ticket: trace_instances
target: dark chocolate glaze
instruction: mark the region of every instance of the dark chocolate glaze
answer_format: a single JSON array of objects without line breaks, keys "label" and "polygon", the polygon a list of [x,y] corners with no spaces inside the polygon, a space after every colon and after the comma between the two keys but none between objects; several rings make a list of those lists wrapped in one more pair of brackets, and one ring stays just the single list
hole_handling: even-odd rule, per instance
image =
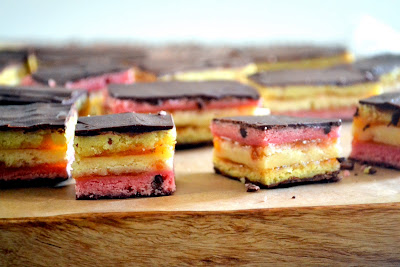
[{"label": "dark chocolate glaze", "polygon": [[325,133],[327,134],[331,131],[331,127],[337,126],[341,126],[341,120],[339,119],[306,118],[294,117],[287,116],[270,115],[266,116],[239,116],[233,117],[217,118],[213,119],[213,122],[218,123],[230,123],[237,124],[241,126],[241,128],[246,127],[252,128],[260,130],[276,129],[281,128],[301,128],[310,127],[314,128],[316,127],[323,128]]},{"label": "dark chocolate glaze", "polygon": [[0,130],[19,129],[27,131],[32,131],[42,129],[60,129],[64,130],[66,122],[69,117],[69,114],[72,107],[71,105],[64,105],[57,103],[33,103],[35,104],[23,105],[18,105],[0,106]]},{"label": "dark chocolate glaze", "polygon": [[379,55],[359,60],[358,60],[353,64],[354,68],[358,69],[364,72],[368,72],[372,74],[373,75],[379,76],[390,72],[396,69],[396,68],[400,68],[400,54],[381,54],[383,55]]},{"label": "dark chocolate glaze", "polygon": [[262,86],[280,86],[303,85],[324,85],[347,86],[360,83],[364,83],[378,80],[377,77],[369,75],[358,70],[346,67],[341,67],[322,69],[287,70],[262,72],[249,76],[250,80]]},{"label": "dark chocolate glaze", "polygon": [[310,59],[328,57],[339,56],[346,53],[346,48],[341,46],[327,46],[305,45],[275,45],[277,46],[257,47],[248,47],[240,49],[240,53],[241,52],[254,60],[255,63],[272,63],[286,61],[294,61],[306,59]]},{"label": "dark chocolate glaze", "polygon": [[91,64],[77,65],[63,65],[44,68],[39,68],[39,70],[33,74],[32,73],[32,78],[36,81],[43,84],[48,84],[52,80],[58,85],[62,86],[68,82],[72,82],[77,81],[81,79],[98,76],[105,74],[126,71],[129,67],[122,67],[117,65],[107,64],[101,64],[89,63]]},{"label": "dark chocolate glaze", "polygon": [[259,93],[254,88],[237,82],[229,81],[215,81],[193,82],[186,82],[173,81],[169,82],[137,83],[128,85],[116,84],[110,85],[108,89],[111,97],[121,99],[128,99],[137,101],[148,102],[153,104],[157,104],[164,100],[173,99],[189,99],[198,100],[200,108],[205,104],[201,101],[229,98],[237,98],[252,99],[256,100],[260,98]]},{"label": "dark chocolate glaze", "polygon": [[75,134],[77,136],[91,136],[100,135],[107,132],[128,133],[141,133],[172,129],[174,125],[171,115],[155,115],[149,114],[127,113],[122,113],[120,114],[116,114],[100,116],[80,117],[77,124]]},{"label": "dark chocolate glaze", "polygon": [[373,96],[359,101],[360,104],[371,105],[383,110],[400,110],[400,93],[398,92],[392,92],[390,93],[386,93],[379,95]]},{"label": "dark chocolate glaze", "polygon": [[36,103],[38,102],[43,103],[51,103],[72,104],[76,102],[79,98],[87,96],[87,92],[83,90],[69,90],[65,88],[61,87],[42,87],[34,86],[36,87],[20,86],[15,87],[7,86],[0,86],[0,105],[18,105]]},{"label": "dark chocolate glaze", "polygon": [[0,71],[7,67],[7,66],[17,64],[23,64],[27,63],[28,57],[30,53],[28,50],[16,50],[7,49],[3,50],[0,50]]}]

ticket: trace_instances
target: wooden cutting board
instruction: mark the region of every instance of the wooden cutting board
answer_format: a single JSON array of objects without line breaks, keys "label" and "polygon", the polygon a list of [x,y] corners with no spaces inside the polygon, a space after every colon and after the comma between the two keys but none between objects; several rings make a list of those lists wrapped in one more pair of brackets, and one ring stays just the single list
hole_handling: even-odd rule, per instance
[{"label": "wooden cutting board", "polygon": [[[378,172],[373,175],[363,174],[359,165],[339,183],[307,185],[282,189],[264,190],[254,193],[247,193],[242,183],[214,174],[212,167],[212,147],[206,147],[176,152],[175,163],[177,190],[174,195],[166,197],[117,200],[80,201],[75,200],[73,181],[67,186],[56,188],[40,188],[0,190],[0,266],[13,265],[75,265],[191,265],[195,264],[230,265],[236,264],[259,265],[270,263],[291,263],[313,265],[329,264],[400,265],[400,231],[398,225],[400,221],[400,171],[377,168]],[[351,124],[344,124],[342,131],[343,157],[350,153]]]}]

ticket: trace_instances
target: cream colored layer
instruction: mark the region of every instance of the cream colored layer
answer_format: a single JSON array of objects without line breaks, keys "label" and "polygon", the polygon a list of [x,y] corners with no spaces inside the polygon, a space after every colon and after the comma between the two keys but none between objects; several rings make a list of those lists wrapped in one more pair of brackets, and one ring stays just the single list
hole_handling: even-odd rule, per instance
[{"label": "cream colored layer", "polygon": [[[356,120],[360,122],[362,122],[366,124],[371,123],[380,123],[388,125],[391,122],[392,118],[392,112],[388,111],[382,111],[375,108],[375,106],[369,105],[359,105],[358,110],[358,116],[354,118]],[[366,125],[364,125],[360,127],[364,127]]]},{"label": "cream colored layer", "polygon": [[317,142],[313,142],[277,145],[272,144],[266,147],[260,147],[244,146],[236,142],[214,138],[214,153],[216,157],[227,159],[231,161],[246,165],[251,168],[262,170],[277,168],[283,166],[290,166],[301,162],[306,163],[314,161],[322,161],[333,158],[339,157],[340,151],[339,139],[333,140],[331,142],[323,144]]},{"label": "cream colored layer", "polygon": [[265,99],[262,104],[273,112],[299,111],[302,110],[316,110],[337,109],[357,106],[359,99],[367,97],[369,96],[335,96],[328,95],[324,96],[306,97],[295,99]]},{"label": "cream colored layer", "polygon": [[175,128],[170,130],[160,131],[138,134],[130,134],[126,133],[122,134],[116,133],[110,133],[94,136],[75,136],[74,142],[75,156],[78,158],[96,156],[104,154],[114,154],[133,151],[137,152],[155,149],[160,153],[169,156],[175,144],[176,134]]},{"label": "cream colored layer", "polygon": [[382,85],[384,92],[400,91],[400,68],[396,68],[396,69],[389,73],[385,74],[380,77],[380,81]]},{"label": "cream colored layer", "polygon": [[67,156],[67,149],[53,149],[49,150],[35,149],[9,149],[7,150],[0,150],[0,163],[5,164],[6,167],[14,167],[35,166],[41,164],[54,164],[68,161]]},{"label": "cream colored layer", "polygon": [[197,127],[188,126],[184,127],[177,127],[177,144],[194,144],[198,143],[211,142],[213,137],[211,132],[209,128],[209,126],[203,127]]},{"label": "cream colored layer", "polygon": [[168,156],[164,154],[162,155],[146,154],[148,155],[111,156],[107,157],[76,158],[72,166],[72,177],[80,177],[90,175],[98,175],[102,176],[109,175],[118,175],[126,173],[134,173],[151,171],[156,170],[173,170],[173,153]]},{"label": "cream colored layer", "polygon": [[259,85],[254,85],[259,91],[262,97],[267,100],[272,99],[296,99],[300,97],[306,97],[331,96],[353,96],[362,97],[366,96],[375,95],[382,93],[382,86],[378,83],[369,82],[369,83],[356,84],[349,86],[345,86],[325,85],[321,86],[305,85],[291,85],[283,87],[279,86],[274,86],[266,87]]},{"label": "cream colored layer", "polygon": [[213,157],[214,166],[224,173],[237,179],[246,178],[252,182],[259,183],[266,185],[270,185],[280,183],[294,177],[301,179],[310,178],[317,175],[338,171],[340,168],[339,162],[335,159],[331,159],[324,161],[311,162],[305,165],[299,164],[289,166],[280,168],[261,170],[250,168],[248,166],[230,161],[225,160],[215,156]]},{"label": "cream colored layer", "polygon": [[354,128],[353,132],[356,137],[357,135],[357,140],[367,142],[372,141],[376,143],[378,143],[396,146],[400,146],[400,128],[398,127],[389,126],[385,125],[377,125],[373,126],[368,127],[364,131],[363,128]]},{"label": "cream colored layer", "polygon": [[348,64],[354,62],[354,56],[350,53],[347,52],[340,55],[329,57],[324,57],[311,59],[307,59],[291,61],[286,61],[270,63],[257,63],[258,71],[278,70],[291,69],[296,69],[319,68],[323,68],[343,64]]},{"label": "cream colored layer", "polygon": [[249,115],[253,115],[256,113],[257,107],[251,106],[246,107],[226,108],[222,109],[204,110],[197,111],[199,110],[191,111],[193,110],[181,111],[174,111],[171,113],[173,117],[176,127],[185,126],[194,126],[209,127],[210,124],[213,118],[222,117],[232,116]]},{"label": "cream colored layer", "polygon": [[[241,68],[237,68],[227,69],[223,68],[211,69],[195,71],[181,72],[169,75],[164,76],[160,79],[167,80],[191,81],[196,81],[219,80],[237,80],[242,72],[251,73],[255,72],[255,66],[251,65]],[[254,67],[254,71],[250,70]]]},{"label": "cream colored layer", "polygon": [[57,130],[40,130],[32,132],[25,132],[21,130],[0,131],[0,149],[6,149],[29,148],[52,147],[61,147],[67,145],[67,140],[63,129]]}]

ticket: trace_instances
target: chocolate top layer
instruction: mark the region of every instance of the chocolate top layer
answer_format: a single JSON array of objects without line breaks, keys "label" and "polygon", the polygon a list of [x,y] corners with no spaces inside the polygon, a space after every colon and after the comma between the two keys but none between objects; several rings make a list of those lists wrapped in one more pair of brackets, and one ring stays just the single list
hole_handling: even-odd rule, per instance
[{"label": "chocolate top layer", "polygon": [[252,99],[259,99],[259,93],[254,88],[237,82],[225,81],[185,82],[173,81],[169,82],[137,83],[129,85],[113,84],[109,86],[109,93],[111,97],[122,99],[131,99],[137,101],[142,101],[155,103],[159,100],[176,99],[180,99],[184,98],[189,99],[198,99],[205,100],[220,99],[228,97]]},{"label": "chocolate top layer", "polygon": [[127,113],[123,113],[119,114],[107,115],[102,116],[80,117],[77,124],[75,134],[77,136],[92,136],[99,135],[106,132],[129,133],[141,133],[172,129],[174,125],[171,115],[155,115],[149,114]]},{"label": "chocolate top layer", "polygon": [[343,54],[346,52],[346,48],[339,46],[327,46],[305,45],[276,45],[278,46],[258,47],[249,47],[241,49],[241,52],[253,59],[255,63],[272,63],[286,61],[294,61],[298,60],[307,59],[329,57],[338,56]]},{"label": "chocolate top layer", "polygon": [[386,110],[400,110],[400,93],[398,92],[393,92],[391,93],[386,93],[379,95],[373,96],[359,101],[360,104],[372,105],[377,107],[378,108]]},{"label": "chocolate top layer", "polygon": [[341,126],[341,119],[331,119],[309,118],[304,118],[285,116],[280,116],[270,115],[268,116],[237,116],[233,117],[217,118],[213,119],[214,122],[228,123],[232,123],[247,127],[254,128],[260,130],[264,130],[282,128],[293,128],[320,127],[325,129],[329,129],[328,134],[332,126]]},{"label": "chocolate top layer", "polygon": [[12,50],[8,49],[6,50],[0,50],[0,70],[2,70],[3,69],[9,65],[14,64],[24,64],[26,63],[28,58],[29,52],[28,50]]},{"label": "chocolate top layer", "polygon": [[365,72],[370,72],[371,74],[379,76],[390,72],[397,68],[400,68],[400,55],[390,54],[382,54],[384,55],[380,55],[359,60],[356,61],[353,65],[355,68]]},{"label": "chocolate top layer", "polygon": [[345,67],[335,67],[337,68],[319,69],[295,70],[269,71],[257,73],[248,77],[249,79],[254,82],[263,86],[280,86],[303,85],[325,85],[346,86],[361,83],[376,81],[377,78],[357,70]]},{"label": "chocolate top layer", "polygon": [[64,85],[68,82],[75,81],[86,78],[91,77],[97,76],[109,73],[119,72],[129,69],[126,67],[117,66],[110,64],[96,64],[93,62],[86,65],[67,65],[55,66],[46,68],[42,68],[33,74],[32,73],[32,78],[36,81],[43,84],[48,84],[50,80],[54,80],[58,85]]},{"label": "chocolate top layer", "polygon": [[87,92],[83,90],[69,90],[65,88],[61,87],[30,87],[20,86],[16,87],[4,86],[0,86],[0,105],[18,105],[36,103],[38,102],[43,103],[51,103],[72,104],[76,102],[79,98],[87,94]]},{"label": "chocolate top layer", "polygon": [[71,105],[65,105],[49,103],[34,103],[36,104],[22,105],[18,105],[0,106],[0,130],[15,129],[20,129],[28,131],[32,131],[42,129],[64,129],[68,115],[71,109]]}]

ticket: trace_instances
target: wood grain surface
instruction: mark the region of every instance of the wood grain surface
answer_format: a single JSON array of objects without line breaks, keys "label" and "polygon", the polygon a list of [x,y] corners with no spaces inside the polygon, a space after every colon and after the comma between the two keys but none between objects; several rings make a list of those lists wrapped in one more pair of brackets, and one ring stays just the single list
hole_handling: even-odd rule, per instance
[{"label": "wood grain surface", "polygon": [[[359,170],[359,166],[339,183],[311,185],[247,193],[242,183],[213,174],[211,160],[211,148],[201,148],[193,150],[177,151],[175,161],[177,192],[173,196],[165,197],[121,200],[75,201],[73,184],[58,188],[39,188],[4,190],[0,191],[0,266],[31,265],[185,265],[251,265],[256,266],[275,263],[293,265],[400,265],[400,232],[398,225],[400,218],[400,172],[378,168],[376,175],[366,175]],[[342,133],[343,155],[348,155],[350,147],[350,125],[344,125]]]}]

